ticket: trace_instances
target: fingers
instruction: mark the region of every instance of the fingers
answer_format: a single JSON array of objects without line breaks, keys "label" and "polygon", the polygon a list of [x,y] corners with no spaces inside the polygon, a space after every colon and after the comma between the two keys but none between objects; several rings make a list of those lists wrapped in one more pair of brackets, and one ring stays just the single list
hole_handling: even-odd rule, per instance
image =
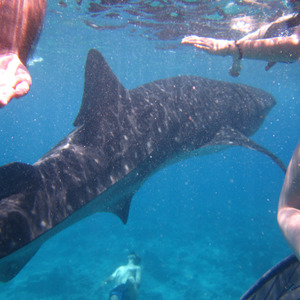
[{"label": "fingers", "polygon": [[22,82],[16,86],[15,91],[14,89],[14,93],[11,98],[17,98],[21,97],[25,95],[29,92],[30,86],[31,85],[27,84],[29,83],[24,81]]},{"label": "fingers", "polygon": [[186,44],[191,44],[196,47],[202,50],[206,51],[210,53],[214,51],[213,50],[212,39],[203,37],[193,36],[188,36],[188,37],[183,38],[181,43]]},{"label": "fingers", "polygon": [[0,90],[0,108],[1,108],[8,104],[8,103],[11,99],[12,97],[13,92],[14,94],[14,89],[12,88],[8,88],[10,87],[3,88],[1,85]]},{"label": "fingers", "polygon": [[21,62],[18,57],[15,53],[8,53],[0,55],[0,107],[4,107],[13,98],[18,98],[27,94],[29,90],[32,83],[32,80],[28,70]]},{"label": "fingers", "polygon": [[209,49],[211,48],[213,39],[209,38],[194,36],[188,36],[188,37],[183,38],[181,43],[189,44],[193,44],[194,46],[199,47],[197,48],[204,47],[201,49]]},{"label": "fingers", "polygon": [[238,77],[240,74],[240,72],[236,70],[234,70],[231,68],[230,67],[229,74],[233,77]]},{"label": "fingers", "polygon": [[233,77],[238,77],[240,75],[241,67],[237,67],[233,65],[229,70],[229,74]]},{"label": "fingers", "polygon": [[29,81],[28,78],[24,79],[25,80],[20,79],[17,84],[12,86],[6,85],[1,85],[0,88],[0,108],[1,108],[8,104],[12,99],[13,98],[19,98],[25,95],[29,92],[31,84],[31,76]]},{"label": "fingers", "polygon": [[197,36],[189,36],[184,38],[183,38],[181,42],[182,43],[193,44],[197,43],[201,41],[201,38]]},{"label": "fingers", "polygon": [[31,83],[31,79],[29,82],[27,79],[23,81],[22,80],[18,83],[17,84],[12,86],[8,85],[5,84],[0,86],[0,108],[1,108],[7,105],[12,99],[13,98],[19,98],[27,94],[30,88]]},{"label": "fingers", "polygon": [[25,95],[29,92],[30,87],[32,83],[32,80],[29,72],[26,67],[22,64],[20,64],[17,69],[15,75],[15,84],[13,85],[14,89],[14,93],[13,97],[18,98]]},{"label": "fingers", "polygon": [[210,46],[198,44],[194,44],[194,46],[202,50],[208,51],[212,49],[209,47]]}]

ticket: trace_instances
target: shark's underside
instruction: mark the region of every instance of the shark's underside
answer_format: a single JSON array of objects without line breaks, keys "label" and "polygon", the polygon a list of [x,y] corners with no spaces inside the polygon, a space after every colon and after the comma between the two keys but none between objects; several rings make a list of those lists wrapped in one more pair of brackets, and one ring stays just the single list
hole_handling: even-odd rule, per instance
[{"label": "shark's underside", "polygon": [[248,138],[260,128],[269,110],[275,105],[275,100],[269,93],[244,85],[228,83],[191,76],[181,76],[152,82],[130,90],[125,89],[113,73],[99,51],[91,49],[88,55],[85,72],[85,84],[82,105],[74,124],[76,128],[57,145],[33,165],[18,163],[11,163],[0,168],[0,281],[7,281],[14,277],[34,254],[43,242],[64,228],[83,218],[96,212],[113,212],[126,224],[132,197],[147,178],[160,168],[176,161],[199,154],[204,147],[222,145],[238,145],[257,150],[269,156],[285,171],[284,165],[275,155]]}]

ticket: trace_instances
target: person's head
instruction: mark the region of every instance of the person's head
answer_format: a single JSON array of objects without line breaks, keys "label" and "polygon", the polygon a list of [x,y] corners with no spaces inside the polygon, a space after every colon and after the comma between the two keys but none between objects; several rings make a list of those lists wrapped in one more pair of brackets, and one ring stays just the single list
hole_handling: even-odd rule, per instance
[{"label": "person's head", "polygon": [[136,253],[132,252],[128,255],[128,261],[136,265],[140,265],[141,263],[141,259]]},{"label": "person's head", "polygon": [[296,12],[300,12],[300,0],[288,0],[288,4],[292,9],[292,10]]}]

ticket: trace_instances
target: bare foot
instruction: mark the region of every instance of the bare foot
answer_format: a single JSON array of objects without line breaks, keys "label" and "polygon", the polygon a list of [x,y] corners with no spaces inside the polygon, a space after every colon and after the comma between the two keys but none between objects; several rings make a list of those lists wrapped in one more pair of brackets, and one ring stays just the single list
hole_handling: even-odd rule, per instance
[{"label": "bare foot", "polygon": [[27,94],[29,90],[32,83],[32,80],[28,70],[23,64],[15,53],[1,53],[0,56],[0,107],[4,107],[12,98],[18,98]]}]

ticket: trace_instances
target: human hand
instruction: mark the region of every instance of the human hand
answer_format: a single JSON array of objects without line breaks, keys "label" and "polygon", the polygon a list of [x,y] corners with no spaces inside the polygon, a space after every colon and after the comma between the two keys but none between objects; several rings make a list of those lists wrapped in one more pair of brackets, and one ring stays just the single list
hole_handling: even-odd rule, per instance
[{"label": "human hand", "polygon": [[235,41],[231,40],[214,39],[212,38],[200,37],[193,35],[195,36],[189,36],[184,38],[181,43],[192,44],[196,47],[209,53],[210,54],[224,56],[229,55],[233,55],[238,54],[238,49],[236,49]]},{"label": "human hand", "polygon": [[18,98],[27,94],[30,88],[32,81],[30,74],[26,67],[23,64],[18,57],[16,53],[1,53],[0,56],[0,108],[5,106],[13,98]]},{"label": "human hand", "polygon": [[229,70],[229,74],[234,77],[238,77],[240,75],[241,67],[241,63],[240,59],[236,58],[238,57],[233,57],[233,62],[232,66]]}]

